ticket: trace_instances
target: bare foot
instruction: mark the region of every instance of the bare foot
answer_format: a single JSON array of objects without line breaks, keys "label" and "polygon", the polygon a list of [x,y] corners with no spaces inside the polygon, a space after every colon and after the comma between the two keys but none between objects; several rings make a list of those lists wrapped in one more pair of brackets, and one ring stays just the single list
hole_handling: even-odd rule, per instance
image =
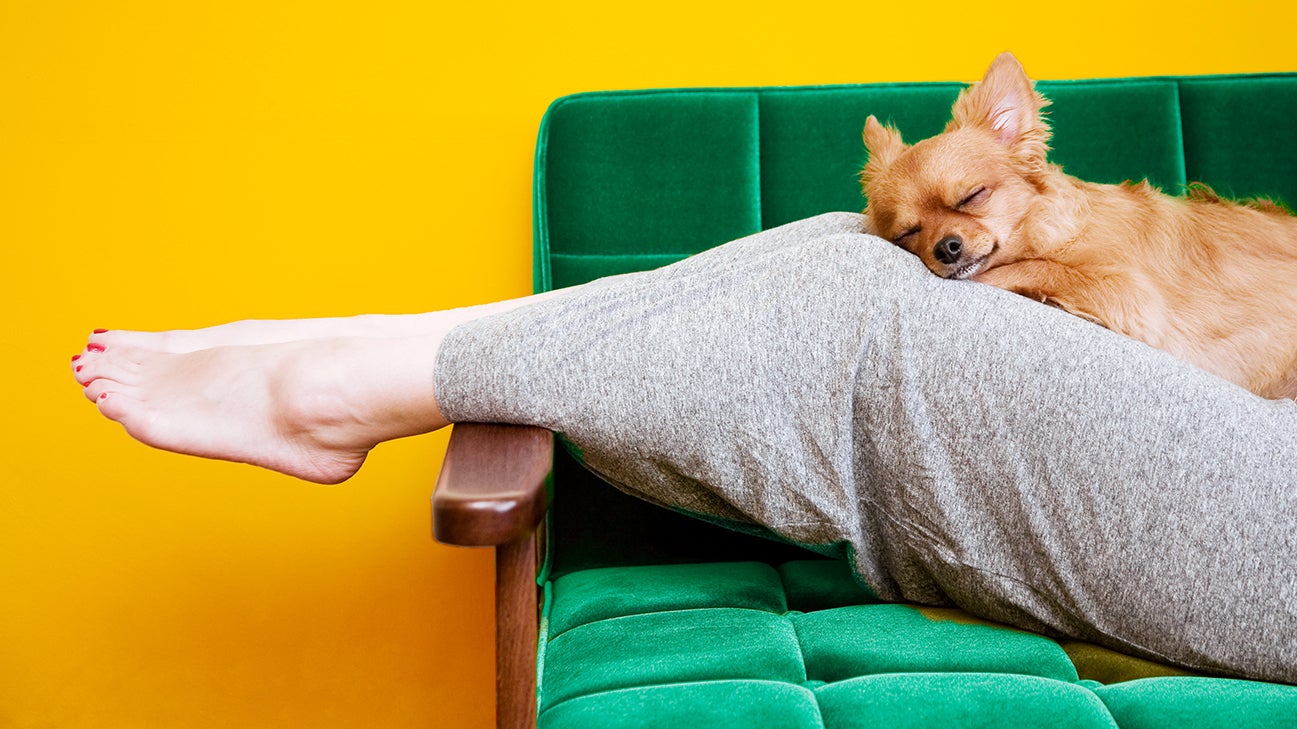
[{"label": "bare foot", "polygon": [[358,471],[370,449],[382,441],[435,430],[448,424],[437,405],[432,368],[443,332],[410,337],[313,339],[285,343],[209,348],[186,353],[165,352],[118,343],[104,344],[94,340],[72,361],[75,377],[103,415],[122,424],[132,437],[156,448],[187,454],[253,464],[318,483],[339,483]]},{"label": "bare foot", "polygon": [[103,415],[123,425],[131,436],[148,445],[180,453],[253,464],[315,482],[339,483],[358,471],[370,449],[382,441],[432,431],[448,424],[438,405],[434,389],[433,364],[444,336],[459,324],[563,294],[557,291],[530,297],[424,314],[274,321],[244,321],[192,331],[146,332],[96,330],[72,363],[75,378]]}]

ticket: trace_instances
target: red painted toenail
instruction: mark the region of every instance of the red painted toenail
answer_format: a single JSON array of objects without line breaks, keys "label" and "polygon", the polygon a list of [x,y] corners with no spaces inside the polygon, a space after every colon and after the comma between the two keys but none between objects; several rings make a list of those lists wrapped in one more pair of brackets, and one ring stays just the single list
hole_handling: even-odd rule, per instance
[{"label": "red painted toenail", "polygon": [[72,356],[70,360],[74,362],[80,359],[81,355],[77,354]]},{"label": "red painted toenail", "polygon": [[98,398],[100,400],[104,400],[108,395],[108,393],[104,392],[103,394],[102,392]]},{"label": "red painted toenail", "polygon": [[87,350],[91,352],[95,352],[97,353],[106,351],[103,345],[95,343],[87,344]]},{"label": "red painted toenail", "polygon": [[99,328],[93,330],[94,335],[95,334],[102,334],[107,332],[110,330]]},{"label": "red painted toenail", "polygon": [[79,365],[75,367],[74,371],[76,372],[80,372],[83,368],[83,366]]}]

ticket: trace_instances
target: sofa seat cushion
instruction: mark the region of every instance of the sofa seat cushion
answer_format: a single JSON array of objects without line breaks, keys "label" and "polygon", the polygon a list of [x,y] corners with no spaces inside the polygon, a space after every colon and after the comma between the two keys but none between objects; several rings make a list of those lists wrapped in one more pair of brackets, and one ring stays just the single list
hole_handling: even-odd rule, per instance
[{"label": "sofa seat cushion", "polygon": [[[981,620],[955,609],[881,603],[854,582],[844,563],[816,560],[780,564],[724,563],[603,568],[570,573],[548,583],[541,642],[540,726],[545,728],[671,726],[726,727],[998,726],[1084,727],[1297,726],[1297,687],[1185,675],[1183,671],[1072,642],[1061,644],[1049,638]],[[1107,684],[1094,679],[1115,677],[1128,680]]]}]

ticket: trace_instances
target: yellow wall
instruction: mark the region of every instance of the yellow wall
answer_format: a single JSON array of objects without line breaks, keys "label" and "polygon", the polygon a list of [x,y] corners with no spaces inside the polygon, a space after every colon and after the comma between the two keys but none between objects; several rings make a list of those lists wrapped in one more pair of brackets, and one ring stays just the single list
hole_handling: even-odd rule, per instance
[{"label": "yellow wall", "polygon": [[557,2],[504,6],[419,0],[178,2],[7,0],[0,2],[0,236],[4,318],[0,378],[7,464],[0,479],[0,727],[486,727],[492,722],[491,562],[487,553],[438,546],[430,540],[427,498],[445,438],[441,434],[380,446],[361,475],[339,488],[309,485],[243,466],[204,462],[147,450],[95,415],[64,368],[91,327],[185,328],[238,318],[415,311],[523,294],[529,289],[530,156],[537,122],[551,98],[580,90],[655,86],[801,84],[977,78],[995,53],[1012,48],[1037,78],[1297,70],[1297,6],[1179,0],[1025,3],[757,4]]}]

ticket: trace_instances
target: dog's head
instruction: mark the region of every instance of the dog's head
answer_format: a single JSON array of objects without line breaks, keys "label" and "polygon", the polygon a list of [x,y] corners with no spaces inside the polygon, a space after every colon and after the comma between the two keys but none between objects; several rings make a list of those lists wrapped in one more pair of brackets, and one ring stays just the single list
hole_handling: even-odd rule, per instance
[{"label": "dog's head", "polygon": [[952,109],[952,120],[940,135],[907,146],[896,129],[882,125],[871,115],[865,124],[864,139],[869,158],[860,178],[867,198],[866,229],[916,254],[934,273],[947,278],[965,278],[1016,259],[1014,232],[1020,227],[1049,168],[1046,159],[1050,130],[1041,113],[1047,101],[1039,95],[1017,60],[1007,52],[993,62],[982,81],[961,92]]}]

